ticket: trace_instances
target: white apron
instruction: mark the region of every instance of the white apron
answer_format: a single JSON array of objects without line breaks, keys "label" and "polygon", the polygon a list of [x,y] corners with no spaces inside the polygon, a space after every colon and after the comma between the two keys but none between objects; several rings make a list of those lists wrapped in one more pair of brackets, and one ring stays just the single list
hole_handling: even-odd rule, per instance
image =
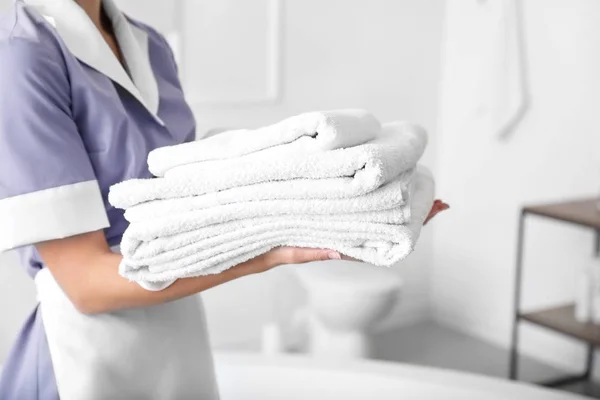
[{"label": "white apron", "polygon": [[36,276],[35,280],[44,324],[59,394],[61,400],[186,400],[190,399],[209,400],[218,399],[218,395],[206,328],[203,307],[197,295],[155,306],[120,311],[106,314],[86,315],[79,313],[63,292],[48,269],[44,268]]}]

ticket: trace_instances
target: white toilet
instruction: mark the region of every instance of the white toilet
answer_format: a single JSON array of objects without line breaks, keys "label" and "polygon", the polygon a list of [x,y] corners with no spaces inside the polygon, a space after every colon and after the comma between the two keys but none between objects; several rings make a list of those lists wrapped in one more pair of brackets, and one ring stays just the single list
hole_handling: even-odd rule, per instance
[{"label": "white toilet", "polygon": [[341,260],[333,260],[297,266],[294,270],[301,284],[305,288],[308,298],[308,349],[313,355],[346,358],[369,357],[371,353],[369,331],[389,314],[396,302],[403,282],[398,275],[385,267],[377,267],[364,263]]}]

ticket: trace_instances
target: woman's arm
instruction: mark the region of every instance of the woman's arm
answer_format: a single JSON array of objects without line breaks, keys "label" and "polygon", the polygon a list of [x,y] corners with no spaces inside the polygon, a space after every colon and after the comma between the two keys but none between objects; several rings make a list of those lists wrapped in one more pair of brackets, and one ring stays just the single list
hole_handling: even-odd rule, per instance
[{"label": "woman's arm", "polygon": [[339,260],[340,254],[329,250],[294,248],[284,247],[275,249],[260,256],[217,274],[190,278],[179,279],[169,287],[161,291],[148,291],[122,277],[117,272],[122,256],[111,251],[101,230],[90,233],[40,243],[36,246],[42,258],[58,283],[74,305],[80,312],[88,314],[108,312],[121,309],[154,305],[185,297],[247,275],[263,272],[281,264],[294,264],[334,258]]},{"label": "woman's arm", "polygon": [[[339,253],[329,250],[294,248],[284,247],[275,249],[260,256],[217,274],[181,279],[162,291],[148,291],[118,275],[118,266],[123,256],[111,252],[102,231],[97,231],[62,239],[53,240],[40,243],[36,246],[42,258],[63,290],[77,309],[83,313],[99,313],[128,308],[154,305],[188,296],[247,275],[263,272],[281,264],[295,264],[313,261],[341,258]],[[426,223],[438,213],[450,207],[446,203],[436,200],[428,217]]]}]

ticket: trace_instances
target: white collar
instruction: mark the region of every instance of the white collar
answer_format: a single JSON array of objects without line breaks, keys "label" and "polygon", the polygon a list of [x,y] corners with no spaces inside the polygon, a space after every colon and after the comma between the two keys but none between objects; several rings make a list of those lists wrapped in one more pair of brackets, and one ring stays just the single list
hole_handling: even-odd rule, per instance
[{"label": "white collar", "polygon": [[157,116],[159,101],[159,95],[157,83],[150,64],[147,33],[141,29],[130,23],[111,0],[103,0],[104,11],[112,23],[115,34],[125,61],[132,78],[127,73],[110,48],[94,24],[82,8],[73,0],[23,0],[25,4],[39,12],[56,30],[71,53],[81,61],[108,77],[133,95],[158,121],[162,123]]}]

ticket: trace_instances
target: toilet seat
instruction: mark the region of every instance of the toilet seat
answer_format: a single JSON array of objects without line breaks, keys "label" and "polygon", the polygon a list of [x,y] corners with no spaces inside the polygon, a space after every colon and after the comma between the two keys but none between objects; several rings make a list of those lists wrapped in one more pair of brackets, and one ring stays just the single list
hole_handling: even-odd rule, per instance
[{"label": "toilet seat", "polygon": [[368,357],[371,353],[370,331],[390,313],[397,301],[402,283],[400,277],[390,269],[359,262],[344,260],[330,260],[295,266],[295,273],[307,293],[308,349],[312,355],[339,358],[347,358]]}]

